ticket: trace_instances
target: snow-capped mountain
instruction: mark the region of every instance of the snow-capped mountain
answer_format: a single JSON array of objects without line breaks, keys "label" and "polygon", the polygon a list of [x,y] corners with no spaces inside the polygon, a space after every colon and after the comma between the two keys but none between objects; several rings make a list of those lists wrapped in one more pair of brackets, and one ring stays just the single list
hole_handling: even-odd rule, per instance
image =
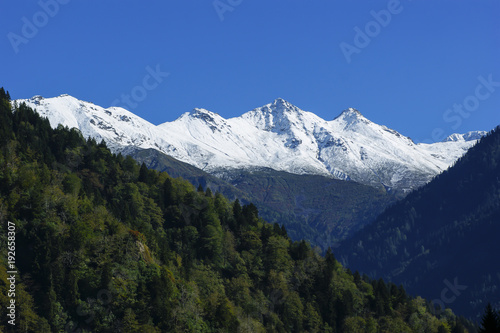
[{"label": "snow-capped mountain", "polygon": [[474,141],[479,139],[487,133],[483,131],[472,131],[467,133],[463,134],[454,133],[443,140],[443,142],[448,142],[453,141],[457,142],[458,141]]},{"label": "snow-capped mountain", "polygon": [[271,103],[255,109],[235,118],[225,119],[216,113],[203,109],[196,109],[181,115],[177,120],[156,126],[122,108],[116,107],[103,108],[92,103],[82,101],[68,95],[62,95],[58,97],[45,99],[39,95],[27,100],[16,100],[17,104],[24,102],[49,119],[52,126],[64,125],[78,128],[84,136],[104,140],[113,151],[126,153],[133,148],[153,148],[214,174],[222,174],[227,170],[260,168],[264,167],[299,174],[316,174],[378,186],[403,190],[409,190],[424,184],[436,175],[446,169],[480,138],[485,132],[472,132],[465,134],[454,134],[442,142],[431,144],[416,144],[410,139],[389,128],[371,122],[358,111],[351,108],[344,111],[335,119],[327,121],[310,112],[304,111],[282,99],[277,99]]}]

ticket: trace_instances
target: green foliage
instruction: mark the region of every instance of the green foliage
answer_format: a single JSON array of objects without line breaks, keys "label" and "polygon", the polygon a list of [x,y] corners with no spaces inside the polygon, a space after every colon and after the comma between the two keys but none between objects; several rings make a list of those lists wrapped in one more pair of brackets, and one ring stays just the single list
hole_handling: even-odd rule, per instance
[{"label": "green foliage", "polygon": [[[188,180],[200,190],[210,187],[210,191],[217,191],[232,199],[240,198],[240,205],[252,202],[266,221],[286,226],[290,238],[294,240],[305,240],[324,251],[330,246],[334,246],[340,241],[351,236],[355,232],[375,219],[385,208],[403,196],[401,193],[388,193],[385,189],[318,176],[310,175],[298,175],[267,169],[247,171],[239,170],[237,172],[225,171],[225,180],[217,178],[197,168],[176,160],[158,151],[149,149],[132,152],[133,157],[154,169],[168,172],[170,175]],[[246,223],[257,222],[251,217]],[[246,207],[251,210],[253,205]]]},{"label": "green foliage", "polygon": [[500,162],[500,126],[482,139],[456,162],[454,166],[438,176],[431,182],[410,194],[404,199],[390,207],[380,215],[374,223],[367,226],[350,239],[343,242],[337,249],[340,261],[350,267],[364,272],[372,277],[380,277],[403,284],[409,292],[436,300],[440,306],[451,305],[456,312],[478,321],[483,310],[482,305],[492,301],[496,307],[500,298],[500,268],[497,257],[489,254],[500,253],[500,243],[497,238],[500,233]]},{"label": "green foliage", "polygon": [[[20,273],[17,287],[21,330],[25,332],[266,332],[334,332],[364,330],[368,332],[401,330],[410,332],[414,326],[430,332],[456,327],[456,318],[450,313],[440,320],[418,305],[401,288],[351,274],[338,263],[330,249],[324,258],[304,242],[291,242],[284,227],[268,224],[261,219],[256,206],[228,200],[219,193],[195,188],[186,181],[139,166],[132,158],[111,154],[104,144],[85,139],[76,131],[61,127],[52,130],[47,122],[23,104],[11,111],[5,91],[0,92],[0,143],[0,223],[5,226],[8,220],[16,224],[17,267]],[[3,260],[0,264],[0,306],[5,310],[7,303],[6,264]],[[1,233],[0,244],[6,244],[6,233]],[[2,258],[6,257],[6,245],[0,248]],[[8,330],[4,320],[0,325],[0,331]]]}]

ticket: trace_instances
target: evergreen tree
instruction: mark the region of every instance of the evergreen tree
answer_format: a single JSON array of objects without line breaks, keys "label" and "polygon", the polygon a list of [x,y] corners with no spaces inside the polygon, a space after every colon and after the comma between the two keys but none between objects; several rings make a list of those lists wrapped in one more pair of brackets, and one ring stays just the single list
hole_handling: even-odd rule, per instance
[{"label": "evergreen tree", "polygon": [[[294,242],[289,239],[285,228],[265,223],[254,205],[241,206],[238,200],[231,202],[219,193],[213,195],[209,189],[199,191],[187,181],[149,170],[131,158],[112,154],[103,142],[83,138],[78,132],[62,127],[51,129],[48,122],[27,106],[10,107],[8,93],[0,90],[0,223],[14,222],[16,226],[16,265],[20,277],[16,292],[19,303],[19,332],[73,332],[231,332],[242,331],[263,332],[338,332],[342,330],[374,332],[378,329],[389,331],[407,331],[410,324],[434,328],[428,332],[447,331],[460,332],[459,320],[450,312],[439,320],[426,309],[423,301],[410,298],[402,288],[352,273],[337,262],[331,248],[323,258],[304,241]],[[8,307],[8,284],[0,282],[0,307]],[[0,281],[8,281],[6,260],[0,263]],[[375,314],[371,302],[376,297],[383,301]],[[0,321],[0,332],[9,331],[6,321]],[[8,243],[7,233],[0,233],[0,244]],[[0,254],[7,259],[7,247],[2,247]]]},{"label": "evergreen tree", "polygon": [[487,308],[486,306],[485,312],[482,318],[481,324],[481,328],[478,333],[500,333],[500,324],[499,319],[497,314],[493,309],[490,303],[488,303]]}]

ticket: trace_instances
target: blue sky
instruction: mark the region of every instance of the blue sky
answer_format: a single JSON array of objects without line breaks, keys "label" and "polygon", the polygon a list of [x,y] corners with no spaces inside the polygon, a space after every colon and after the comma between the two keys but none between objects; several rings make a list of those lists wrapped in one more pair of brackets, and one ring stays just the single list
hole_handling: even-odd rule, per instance
[{"label": "blue sky", "polygon": [[41,0],[3,2],[0,14],[0,53],[3,64],[0,68],[0,84],[10,91],[12,98],[27,98],[37,95],[52,97],[65,93],[106,107],[114,104],[122,106],[155,124],[173,120],[195,107],[203,107],[229,118],[268,103],[279,97],[329,120],[335,118],[344,108],[355,107],[371,120],[395,129],[417,141],[434,141],[452,133],[474,130],[489,130],[500,123],[500,2],[495,0],[466,1],[394,0],[386,1],[210,0],[124,1]]}]

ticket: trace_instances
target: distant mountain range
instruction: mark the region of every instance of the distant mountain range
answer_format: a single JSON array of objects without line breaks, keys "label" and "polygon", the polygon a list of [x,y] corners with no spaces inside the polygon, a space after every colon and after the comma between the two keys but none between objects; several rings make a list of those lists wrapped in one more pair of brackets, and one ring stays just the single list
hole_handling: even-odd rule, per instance
[{"label": "distant mountain range", "polygon": [[498,253],[499,189],[498,129],[488,136],[480,131],[451,135],[440,143],[419,144],[391,129],[371,122],[355,109],[348,109],[329,122],[280,99],[230,120],[203,109],[196,109],[180,116],[177,120],[156,126],[122,108],[105,108],[65,95],[54,98],[35,97],[13,103],[24,102],[50,121],[52,128],[61,125],[79,129],[84,136],[102,140],[115,152],[130,155],[150,168],[166,171],[174,177],[182,177],[195,184],[222,193],[231,199],[239,198],[245,203],[254,202],[265,219],[285,225],[293,239],[306,239],[323,250],[334,245],[337,258],[352,269],[403,284],[412,293],[423,295],[438,305],[451,306],[460,313],[476,320],[488,301],[499,307],[498,292],[500,284],[496,254]]},{"label": "distant mountain range", "polygon": [[196,186],[208,187],[234,200],[238,198],[245,203],[253,202],[267,221],[285,225],[291,237],[296,240],[305,239],[324,251],[371,222],[388,206],[411,190],[426,183],[467,151],[485,132],[472,132],[452,135],[443,142],[431,144],[417,144],[395,131],[369,121],[357,110],[347,109],[332,121],[326,121],[309,112],[303,111],[282,99],[248,112],[237,118],[225,119],[215,113],[202,109],[196,109],[181,116],[175,121],[156,126],[122,108],[105,108],[65,95],[53,98],[35,97],[14,102],[25,103],[50,121],[52,128],[61,125],[79,129],[83,136],[105,141],[112,151],[129,155],[146,166],[188,180]]},{"label": "distant mountain range", "polygon": [[[112,153],[104,143],[84,138],[76,128],[52,128],[50,123],[24,104],[11,108],[9,94],[0,87],[0,222],[9,227],[10,233],[0,233],[0,243],[10,245],[3,248],[3,255],[18,258],[0,261],[0,273],[4,282],[0,284],[0,305],[9,309],[9,322],[0,322],[0,332],[12,331],[7,327],[18,325],[26,332],[305,332],[453,332],[474,332],[474,325],[450,312],[434,315],[425,299],[409,297],[403,288],[379,279],[370,279],[345,269],[335,258],[330,249],[322,257],[304,241],[292,242],[283,226],[269,224],[263,220],[254,205],[231,200],[211,190],[193,187],[188,181],[149,169],[143,164],[139,166],[133,158]],[[312,175],[295,175],[284,172],[260,170],[255,177],[260,187],[246,191],[273,204],[280,195],[295,200],[300,208],[307,209],[312,197],[320,200],[316,207],[326,204],[325,214],[340,214],[329,205],[352,195],[357,201],[367,191],[386,193],[371,186]],[[183,173],[209,181],[220,182],[194,167],[152,149],[136,151],[143,159],[161,163],[178,175]],[[234,176],[238,188],[248,188],[248,178],[240,172]],[[347,204],[341,214],[346,218],[351,213]],[[310,183],[314,186],[306,190],[302,185]],[[276,191],[260,191],[264,186]]]},{"label": "distant mountain range", "polygon": [[304,111],[282,99],[277,99],[273,102],[245,113],[238,117],[225,119],[216,113],[203,109],[196,109],[181,115],[177,120],[156,126],[126,110],[118,107],[103,108],[92,103],[79,100],[68,95],[52,98],[35,97],[15,102],[24,102],[49,119],[53,127],[60,125],[78,128],[84,136],[106,141],[107,145],[115,152],[127,153],[134,150],[152,148],[217,176],[223,176],[235,170],[258,170],[264,168],[304,175],[319,175],[342,180],[349,180],[376,187],[406,192],[421,186],[446,169],[469,149],[484,132],[477,131],[464,134],[455,134],[440,142],[432,144],[417,144],[396,131],[369,121],[358,111],[352,108],[345,110],[335,120],[327,121],[310,112]]}]

